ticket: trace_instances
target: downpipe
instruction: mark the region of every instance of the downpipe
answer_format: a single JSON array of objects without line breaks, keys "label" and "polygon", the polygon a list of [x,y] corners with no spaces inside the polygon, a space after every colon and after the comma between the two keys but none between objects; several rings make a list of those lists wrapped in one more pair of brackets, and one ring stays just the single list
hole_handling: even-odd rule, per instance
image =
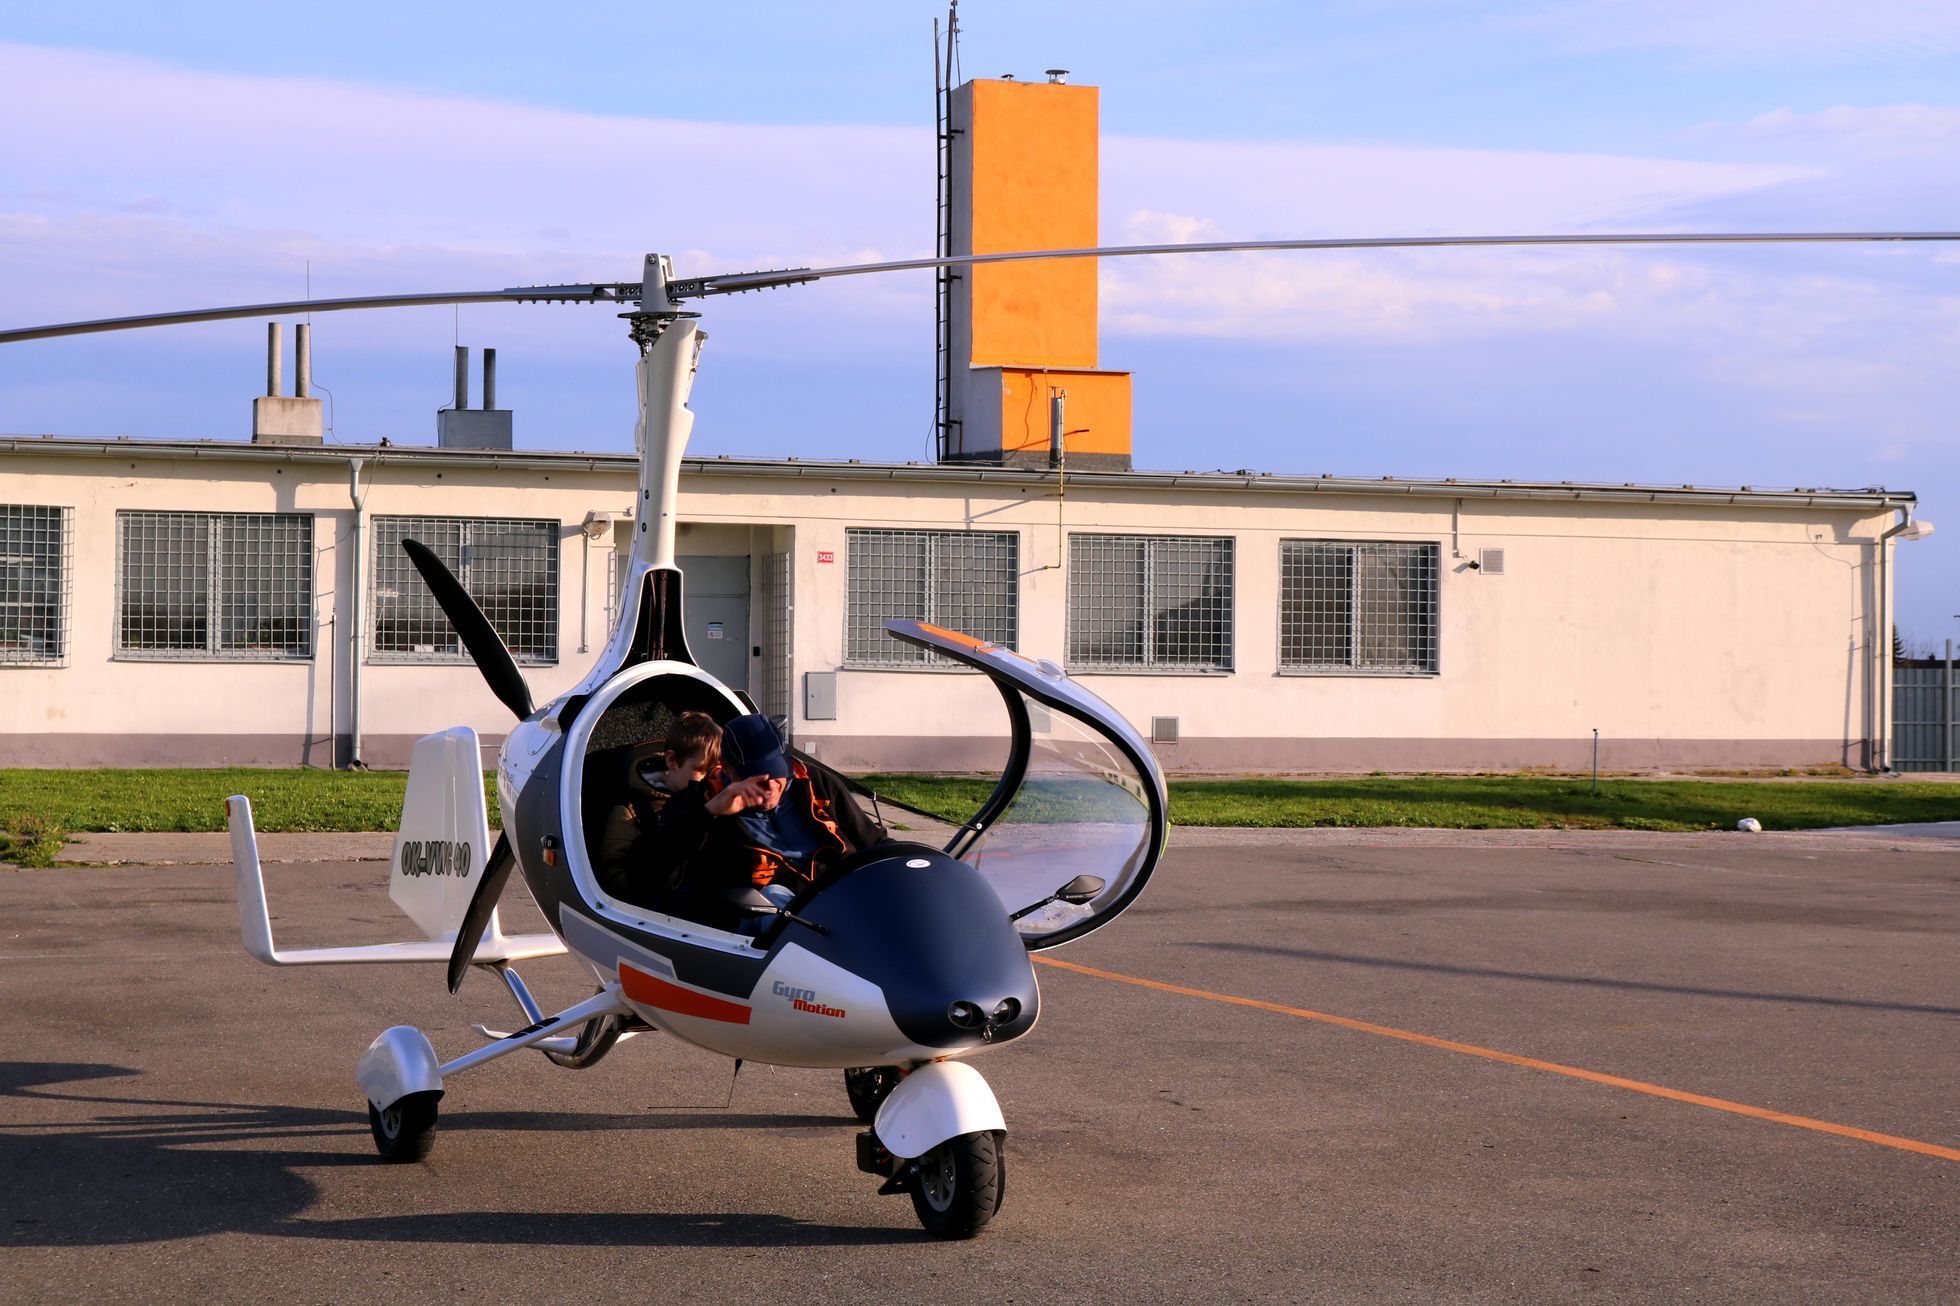
[{"label": "downpipe", "polygon": [[1894,538],[1912,527],[1914,508],[1909,505],[1900,509],[1901,520],[1878,537],[1878,561],[1879,567],[1877,603],[1880,619],[1877,637],[1873,642],[1875,651],[1874,678],[1876,706],[1874,728],[1876,743],[1873,771],[1880,774],[1889,774],[1892,770],[1890,753],[1892,742],[1893,621],[1890,564]]},{"label": "downpipe", "polygon": [[355,457],[349,463],[349,491],[353,512],[352,545],[350,565],[350,619],[347,640],[350,669],[348,678],[349,694],[350,754],[346,769],[366,771],[367,765],[362,756],[362,642],[365,628],[364,613],[365,599],[364,548],[366,520],[364,507],[366,490],[360,483],[364,460]]}]

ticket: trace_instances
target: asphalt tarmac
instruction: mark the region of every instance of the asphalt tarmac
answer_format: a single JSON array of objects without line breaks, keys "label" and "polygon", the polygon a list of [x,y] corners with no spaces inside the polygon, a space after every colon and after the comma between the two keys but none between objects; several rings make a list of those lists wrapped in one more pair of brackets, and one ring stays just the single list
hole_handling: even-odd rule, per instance
[{"label": "asphalt tarmac", "polygon": [[[190,864],[0,873],[0,1301],[406,1301],[1956,1301],[1960,1276],[1960,841],[1826,836],[1240,835],[1191,831],[1137,907],[1106,931],[1060,951],[1042,969],[1042,1025],[1025,1040],[979,1059],[1008,1117],[1008,1195],[996,1222],[970,1244],[928,1241],[903,1197],[881,1198],[853,1165],[854,1122],[835,1072],[743,1069],[657,1034],[627,1042],[591,1071],[565,1072],[527,1053],[451,1079],[433,1157],[421,1166],[377,1163],[352,1067],[381,1027],[420,1024],[446,1056],[474,1045],[473,1020],[509,1027],[512,1004],[486,975],[448,997],[437,967],[271,970],[241,952],[228,867]],[[382,862],[297,862],[267,869],[281,944],[369,942],[408,935],[382,890]],[[590,990],[566,961],[524,967],[541,1000],[565,1006]],[[536,928],[528,901],[509,926]]]}]

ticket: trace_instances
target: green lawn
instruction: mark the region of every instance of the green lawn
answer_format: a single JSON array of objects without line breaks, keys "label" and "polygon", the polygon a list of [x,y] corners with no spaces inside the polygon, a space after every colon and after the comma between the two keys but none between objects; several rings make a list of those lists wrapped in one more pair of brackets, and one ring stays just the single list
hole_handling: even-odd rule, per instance
[{"label": "green lawn", "polygon": [[[1796,780],[1780,782],[1603,779],[1594,794],[1585,778],[1498,776],[1415,776],[1338,779],[1181,781],[1171,784],[1173,822],[1192,826],[1422,826],[1456,828],[1610,828],[1684,830],[1732,827],[1739,817],[1754,816],[1769,830],[1960,819],[1960,785],[1950,783]],[[216,831],[225,828],[224,798],[240,791],[250,796],[260,832],[389,830],[398,822],[406,774],[253,769],[68,771],[0,769],[0,860],[45,865],[68,833],[96,831]],[[991,780],[968,777],[889,775],[868,778],[876,789],[901,802],[960,821],[976,811],[992,788]],[[1054,795],[1047,794],[1030,815],[1055,820]],[[499,822],[496,798],[486,783],[492,826]]]},{"label": "green lawn", "polygon": [[[1732,827],[1739,818],[1753,815],[1769,830],[1960,819],[1960,784],[1901,781],[1840,782],[1808,780],[1768,782],[1603,778],[1594,794],[1587,778],[1499,776],[1408,776],[1302,780],[1254,779],[1173,782],[1170,787],[1172,823],[1191,826],[1290,827],[1321,826],[1405,826],[1459,828],[1615,828],[1682,831]],[[991,782],[970,778],[890,775],[867,778],[873,787],[899,801],[958,821],[973,815],[991,789]]]}]

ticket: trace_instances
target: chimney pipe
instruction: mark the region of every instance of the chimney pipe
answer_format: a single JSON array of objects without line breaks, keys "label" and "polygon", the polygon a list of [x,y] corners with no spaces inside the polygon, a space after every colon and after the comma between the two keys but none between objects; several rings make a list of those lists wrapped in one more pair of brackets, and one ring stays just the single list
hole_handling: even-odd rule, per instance
[{"label": "chimney pipe", "polygon": [[457,346],[455,350],[455,388],[453,409],[460,411],[468,408],[469,347]]},{"label": "chimney pipe", "polygon": [[282,356],[282,324],[276,321],[268,322],[268,362],[266,395],[273,397],[279,396],[283,393]]},{"label": "chimney pipe", "polygon": [[296,358],[295,395],[300,398],[309,398],[311,390],[310,327],[307,323],[296,324]]},{"label": "chimney pipe", "polygon": [[482,408],[486,411],[495,409],[496,359],[496,349],[486,347],[483,352],[483,393]]}]

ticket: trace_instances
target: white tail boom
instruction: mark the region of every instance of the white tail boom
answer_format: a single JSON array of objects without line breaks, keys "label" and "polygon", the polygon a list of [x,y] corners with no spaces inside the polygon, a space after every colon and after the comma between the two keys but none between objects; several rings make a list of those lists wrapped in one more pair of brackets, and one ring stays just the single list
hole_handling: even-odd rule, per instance
[{"label": "white tail boom", "polygon": [[[479,747],[473,730],[459,728],[426,737],[415,746],[404,814],[390,867],[390,897],[428,936],[422,940],[372,945],[280,950],[274,942],[249,798],[237,794],[228,799],[228,823],[233,850],[242,939],[248,954],[271,965],[370,964],[410,962],[448,962],[476,877],[483,871],[490,850]],[[552,934],[504,936],[495,914],[473,958],[480,963],[562,955],[566,947]]]}]

